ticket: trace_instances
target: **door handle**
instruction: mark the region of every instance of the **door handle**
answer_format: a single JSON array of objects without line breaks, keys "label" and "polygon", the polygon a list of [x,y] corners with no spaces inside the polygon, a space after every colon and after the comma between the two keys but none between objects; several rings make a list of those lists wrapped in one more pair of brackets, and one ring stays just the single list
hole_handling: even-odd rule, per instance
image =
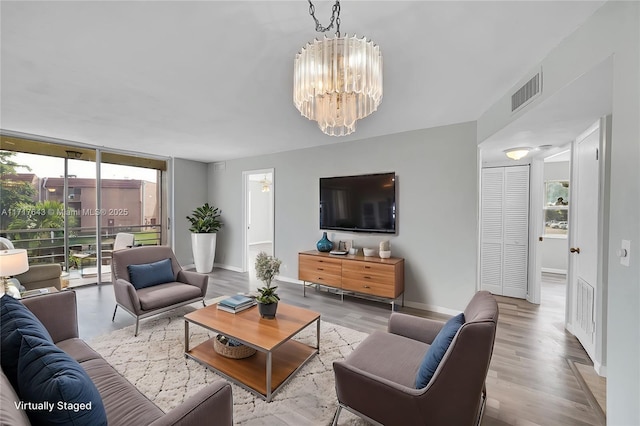
[{"label": "door handle", "polygon": [[577,248],[571,247],[570,250],[571,253],[578,253],[579,255],[580,251],[580,248]]}]

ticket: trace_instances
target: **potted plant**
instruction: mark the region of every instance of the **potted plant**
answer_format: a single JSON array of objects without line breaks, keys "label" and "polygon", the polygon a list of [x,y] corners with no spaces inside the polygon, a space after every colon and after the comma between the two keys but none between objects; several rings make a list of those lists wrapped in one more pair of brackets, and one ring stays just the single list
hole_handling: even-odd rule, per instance
[{"label": "potted plant", "polygon": [[216,241],[217,231],[221,228],[223,224],[220,220],[221,211],[205,202],[205,204],[197,208],[193,211],[191,216],[186,217],[191,224],[190,231],[191,231],[192,249],[196,271],[200,273],[208,273],[212,271],[215,257]]},{"label": "potted plant", "polygon": [[257,278],[264,282],[265,286],[257,290],[259,294],[256,299],[261,317],[269,319],[275,318],[278,302],[280,299],[276,292],[277,286],[271,286],[272,281],[279,271],[281,260],[269,255],[264,252],[260,252],[256,257],[255,266]]}]

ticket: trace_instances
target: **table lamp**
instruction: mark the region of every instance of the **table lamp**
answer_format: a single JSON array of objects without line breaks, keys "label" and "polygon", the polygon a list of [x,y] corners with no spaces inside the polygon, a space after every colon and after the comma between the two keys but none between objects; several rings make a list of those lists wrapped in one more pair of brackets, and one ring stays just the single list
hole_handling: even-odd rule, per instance
[{"label": "table lamp", "polygon": [[12,249],[8,250],[0,250],[0,276],[2,280],[2,287],[1,291],[17,299],[20,299],[20,290],[7,280],[11,276],[17,275],[27,271],[29,267],[27,252],[25,249]]}]

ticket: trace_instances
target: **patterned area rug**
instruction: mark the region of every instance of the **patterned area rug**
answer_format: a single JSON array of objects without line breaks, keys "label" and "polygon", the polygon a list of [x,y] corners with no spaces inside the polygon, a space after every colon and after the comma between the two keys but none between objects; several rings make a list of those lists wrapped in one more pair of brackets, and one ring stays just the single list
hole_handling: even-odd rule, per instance
[{"label": "patterned area rug", "polygon": [[[196,303],[141,322],[139,335],[135,338],[133,325],[93,339],[88,343],[119,372],[166,413],[206,385],[221,378],[216,374],[196,361],[184,358],[184,315],[196,309]],[[332,363],[347,356],[366,337],[364,333],[326,322],[321,322],[321,334],[320,353],[306,365],[276,394],[271,402],[267,403],[237,385],[233,384],[234,416],[234,425],[330,425],[337,406]],[[192,347],[213,336],[200,327],[190,326]],[[344,409],[340,417],[340,425],[362,425],[367,424]],[[311,325],[295,338],[311,345],[315,345],[315,326]]]}]

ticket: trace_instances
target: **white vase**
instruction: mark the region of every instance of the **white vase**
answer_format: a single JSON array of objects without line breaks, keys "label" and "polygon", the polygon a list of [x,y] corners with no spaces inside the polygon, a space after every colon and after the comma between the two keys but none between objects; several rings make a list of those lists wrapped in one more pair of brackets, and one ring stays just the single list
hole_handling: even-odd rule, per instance
[{"label": "white vase", "polygon": [[196,271],[200,273],[208,273],[212,271],[214,263],[216,246],[216,233],[191,233],[192,245],[192,249]]}]

